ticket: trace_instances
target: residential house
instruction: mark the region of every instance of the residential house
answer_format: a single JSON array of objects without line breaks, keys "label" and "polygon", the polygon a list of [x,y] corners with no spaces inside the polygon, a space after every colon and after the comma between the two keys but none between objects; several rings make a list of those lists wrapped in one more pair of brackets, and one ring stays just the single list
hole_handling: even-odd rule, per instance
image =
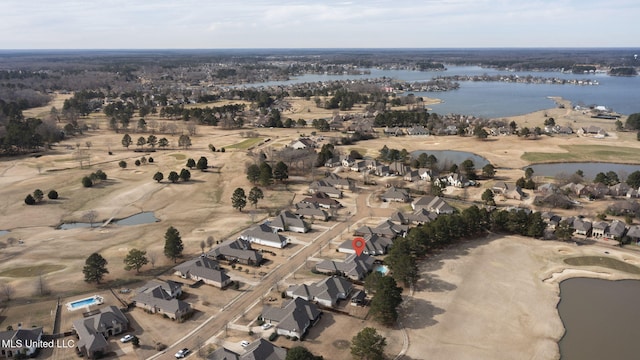
[{"label": "residential house", "polygon": [[424,127],[425,126],[418,125],[407,129],[407,134],[413,136],[425,136],[430,134],[429,130]]},{"label": "residential house", "polygon": [[377,176],[383,177],[388,176],[391,174],[390,170],[388,165],[381,164],[377,166],[376,167],[373,171],[373,173]]},{"label": "residential house", "polygon": [[[364,236],[365,242],[365,247],[361,253],[364,254],[373,256],[386,254],[388,250],[393,243],[392,239],[374,234],[371,234]],[[352,243],[352,238],[344,242],[339,246],[338,251],[343,253],[354,254],[355,252]]]},{"label": "residential house", "polygon": [[225,260],[231,263],[239,263],[247,265],[257,266],[261,264],[263,260],[262,253],[251,248],[251,244],[247,241],[240,239],[226,242],[208,252],[208,256],[217,260]]},{"label": "residential house", "polygon": [[308,232],[310,228],[309,224],[304,221],[299,215],[295,214],[288,210],[285,210],[276,216],[269,224],[271,228],[277,231],[289,231],[293,232],[304,233]]},{"label": "residential house", "polygon": [[334,167],[341,166],[342,164],[341,158],[338,156],[333,156],[333,157],[327,160],[324,165],[326,167],[332,168]]},{"label": "residential house", "polygon": [[406,172],[404,176],[403,175],[403,180],[410,182],[413,182],[421,180],[418,170],[411,170],[407,172]]},{"label": "residential house", "polygon": [[244,348],[244,354],[238,354],[224,347],[220,347],[211,353],[205,358],[208,360],[286,360],[287,349],[279,347],[264,339],[261,338],[254,341]]},{"label": "residential house", "polygon": [[383,133],[386,135],[393,136],[400,136],[404,135],[404,130],[396,126],[394,127],[386,127],[383,129]]},{"label": "residential house", "polygon": [[451,174],[446,178],[448,185],[460,188],[464,188],[473,184],[464,176],[458,173],[454,173],[452,174]]},{"label": "residential house", "polygon": [[545,222],[547,227],[553,230],[555,229],[560,222],[561,221],[561,217],[557,215],[546,211],[541,214],[542,218]]},{"label": "residential house", "polygon": [[399,161],[395,161],[388,165],[389,173],[391,174],[400,175],[398,176],[403,176],[411,170],[410,167]]},{"label": "residential house", "polygon": [[522,200],[525,196],[525,195],[521,188],[514,183],[510,183],[499,181],[493,185],[492,190],[494,193],[501,194],[504,198],[509,199]]},{"label": "residential house", "polygon": [[359,172],[363,172],[368,170],[367,161],[365,160],[356,160],[358,161],[354,161],[352,165],[348,168],[352,171]]},{"label": "residential house", "polygon": [[626,229],[626,227],[624,223],[618,220],[614,220],[609,225],[605,232],[603,236],[605,239],[616,240],[620,240],[624,236]]},{"label": "residential house", "polygon": [[592,223],[588,221],[581,219],[577,218],[579,219],[575,219],[573,223],[574,233],[575,234],[577,235],[590,236],[591,231],[592,227]]},{"label": "residential house", "polygon": [[311,149],[315,148],[315,144],[314,141],[309,138],[299,138],[291,143],[289,146],[290,147],[294,149]]},{"label": "residential house", "polygon": [[343,206],[342,204],[330,196],[323,192],[317,192],[308,197],[301,200],[302,203],[313,204],[323,208],[330,209],[337,209]]},{"label": "residential house", "polygon": [[595,222],[592,224],[591,235],[592,237],[599,238],[604,237],[604,235],[609,225],[607,222],[603,221],[597,221],[599,222]]},{"label": "residential house", "polygon": [[309,194],[313,194],[321,192],[333,198],[342,198],[343,192],[324,180],[318,180],[311,183],[309,187]]},{"label": "residential house", "polygon": [[220,267],[218,262],[204,255],[202,255],[194,259],[185,262],[179,265],[174,268],[174,273],[179,276],[186,279],[187,278],[197,281],[201,281],[205,283],[219,288],[223,288],[230,284],[231,280],[229,276]]},{"label": "residential house", "polygon": [[383,221],[374,228],[372,230],[374,234],[376,234],[387,237],[392,238],[392,239],[398,236],[405,237],[408,231],[408,225],[400,225],[393,222],[389,219]]},{"label": "residential house", "polygon": [[622,182],[615,185],[609,186],[609,195],[614,196],[626,196],[629,191],[632,188],[625,183]]},{"label": "residential house", "polygon": [[334,173],[328,173],[326,177],[323,180],[327,183],[335,188],[343,190],[352,190],[355,188],[355,184],[353,180],[347,178],[343,178],[338,175]]},{"label": "residential house", "polygon": [[350,168],[355,164],[356,160],[354,159],[349,155],[345,155],[340,157],[340,160],[342,167],[349,168]]},{"label": "residential house", "polygon": [[419,208],[412,213],[407,215],[407,217],[412,223],[419,224],[423,224],[428,223],[436,219],[438,215],[423,208]]},{"label": "residential house", "polygon": [[296,214],[303,218],[318,219],[324,221],[328,221],[331,217],[329,213],[321,208],[317,203],[308,203],[300,202],[294,205],[296,206],[295,212]]},{"label": "residential house", "polygon": [[356,254],[350,254],[344,261],[324,260],[316,264],[316,270],[319,272],[333,275],[334,274],[346,277],[355,281],[362,281],[373,269],[374,258],[366,254],[362,254],[359,256]]},{"label": "residential house", "polygon": [[286,291],[287,296],[294,298],[301,298],[308,301],[313,301],[326,307],[335,307],[340,300],[347,299],[353,289],[353,285],[343,277],[334,275],[317,282],[308,285],[304,284],[298,285],[290,285]]},{"label": "residential house", "polygon": [[289,242],[287,238],[279,234],[275,231],[268,225],[264,223],[253,227],[241,233],[240,238],[247,241],[261,245],[278,248],[284,248]]},{"label": "residential house", "polygon": [[392,186],[386,191],[381,195],[381,199],[386,202],[410,202],[411,198],[407,190],[398,188]]},{"label": "residential house", "polygon": [[433,171],[433,170],[426,168],[419,168],[418,171],[419,175],[421,180],[431,182],[429,181],[433,181],[435,174]]},{"label": "residential house", "polygon": [[158,280],[153,280],[136,290],[136,294],[132,299],[135,306],[143,309],[153,314],[158,313],[175,320],[181,320],[192,311],[190,304],[176,298],[182,293],[181,284],[171,281],[166,282]]},{"label": "residential house", "polygon": [[10,359],[13,358],[20,358],[35,357],[37,354],[39,349],[37,343],[42,340],[43,330],[42,326],[35,328],[2,331],[0,331],[0,358]]},{"label": "residential house", "polygon": [[414,201],[411,205],[414,210],[424,209],[430,212],[438,214],[451,214],[456,210],[440,197],[438,196],[424,196]]},{"label": "residential house", "polygon": [[264,321],[270,323],[276,323],[275,329],[277,334],[287,336],[293,336],[301,338],[305,335],[309,328],[317,323],[322,313],[315,304],[299,297],[285,302],[281,308],[273,307],[266,304],[263,308],[261,316]]},{"label": "residential house", "polygon": [[636,242],[636,244],[640,244],[640,225],[634,225],[630,227],[627,232],[627,236],[632,240],[630,241]]},{"label": "residential house", "polygon": [[390,220],[394,222],[402,225],[406,225],[410,223],[410,218],[404,215],[402,212],[396,211],[391,215]]},{"label": "residential house", "polygon": [[537,191],[547,194],[555,193],[558,188],[557,185],[556,185],[552,183],[546,183],[537,187]]},{"label": "residential house", "polygon": [[88,358],[93,359],[101,357],[109,352],[109,345],[107,341],[108,337],[120,334],[128,329],[129,322],[125,315],[115,305],[101,308],[85,318],[73,321],[72,325],[78,339],[76,343],[78,351]]},{"label": "residential house", "polygon": [[563,191],[567,193],[573,194],[577,196],[587,196],[588,194],[588,190],[585,185],[581,184],[571,183],[565,185],[560,188]]}]

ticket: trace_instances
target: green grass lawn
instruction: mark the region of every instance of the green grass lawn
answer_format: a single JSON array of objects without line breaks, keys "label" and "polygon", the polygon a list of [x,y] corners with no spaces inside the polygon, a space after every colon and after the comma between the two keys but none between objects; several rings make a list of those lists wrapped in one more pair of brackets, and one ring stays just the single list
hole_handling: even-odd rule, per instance
[{"label": "green grass lawn", "polygon": [[260,137],[257,138],[250,138],[243,141],[242,142],[230,145],[223,147],[226,149],[236,149],[245,150],[259,143],[264,139]]},{"label": "green grass lawn", "polygon": [[640,150],[636,148],[611,146],[605,145],[561,145],[560,147],[567,151],[566,153],[527,152],[524,153],[521,158],[532,163],[565,162],[582,162],[590,161],[636,163],[640,160],[638,156]]},{"label": "green grass lawn", "polygon": [[598,266],[621,271],[632,274],[640,275],[640,268],[628,263],[615,259],[607,257],[593,256],[585,256],[581,257],[568,258],[563,261],[567,264],[574,266]]},{"label": "green grass lawn", "polygon": [[186,155],[177,153],[173,153],[175,154],[169,154],[169,156],[171,156],[175,158],[177,160],[184,160],[186,159]]}]

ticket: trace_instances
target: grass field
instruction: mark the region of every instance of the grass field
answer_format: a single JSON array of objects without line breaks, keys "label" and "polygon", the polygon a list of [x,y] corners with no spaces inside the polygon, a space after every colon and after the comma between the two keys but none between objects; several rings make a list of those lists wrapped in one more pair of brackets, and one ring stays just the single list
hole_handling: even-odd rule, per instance
[{"label": "grass field", "polygon": [[10,269],[0,272],[0,277],[33,277],[64,269],[66,267],[62,265],[46,264],[29,266],[22,267],[18,267]]},{"label": "grass field", "polygon": [[225,145],[225,149],[234,149],[245,150],[259,143],[264,139],[260,137],[256,138],[253,138],[247,139],[239,143],[234,144],[226,146]]},{"label": "grass field", "polygon": [[579,257],[568,258],[563,261],[567,264],[574,266],[599,266],[611,269],[617,270],[636,275],[640,275],[640,269],[638,267],[613,258],[597,256],[583,256]]},{"label": "grass field", "polygon": [[562,153],[532,152],[526,152],[520,157],[524,160],[534,163],[558,162],[571,161],[569,162],[584,161],[608,161],[628,163],[636,163],[640,160],[638,157],[638,149],[634,148],[603,145],[560,145],[559,147],[566,151]]}]

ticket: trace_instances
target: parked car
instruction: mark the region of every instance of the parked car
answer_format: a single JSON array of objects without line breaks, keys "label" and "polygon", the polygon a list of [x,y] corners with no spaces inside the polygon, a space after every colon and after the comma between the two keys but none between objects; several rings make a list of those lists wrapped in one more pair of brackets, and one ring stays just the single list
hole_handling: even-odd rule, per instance
[{"label": "parked car", "polygon": [[265,323],[262,325],[262,329],[265,330],[267,330],[271,328],[273,325],[270,323]]},{"label": "parked car", "polygon": [[179,359],[182,358],[186,357],[189,354],[190,350],[188,348],[184,348],[180,350],[175,354],[175,357]]},{"label": "parked car", "polygon": [[132,340],[133,340],[134,336],[130,334],[128,334],[126,335],[119,340],[123,343],[126,343]]},{"label": "parked car", "polygon": [[241,342],[241,346],[243,347],[247,347],[250,343],[251,342],[245,340]]}]

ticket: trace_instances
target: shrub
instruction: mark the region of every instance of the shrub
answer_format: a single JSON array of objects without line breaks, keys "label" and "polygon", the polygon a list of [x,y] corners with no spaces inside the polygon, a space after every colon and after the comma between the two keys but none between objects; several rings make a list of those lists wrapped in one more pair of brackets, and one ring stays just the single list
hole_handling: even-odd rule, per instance
[{"label": "shrub", "polygon": [[90,177],[86,176],[82,178],[82,185],[85,187],[91,187],[93,186],[93,182]]},{"label": "shrub", "polygon": [[149,163],[153,163],[154,161],[153,157],[149,157],[148,160]]},{"label": "shrub", "polygon": [[140,160],[136,160],[135,163],[136,166],[140,166],[141,165],[141,161]]},{"label": "shrub", "polygon": [[251,330],[249,330],[248,333],[249,336],[253,336],[254,334],[255,333]]},{"label": "shrub", "polygon": [[58,199],[59,195],[56,190],[50,190],[47,195],[49,199]]},{"label": "shrub", "polygon": [[225,152],[225,148],[221,148],[221,150],[220,151],[224,153]]},{"label": "shrub", "polygon": [[26,205],[34,205],[37,203],[31,194],[29,194],[25,197],[24,201]]},{"label": "shrub", "polygon": [[125,167],[126,169],[127,165],[126,161],[122,160],[118,163],[119,165],[119,167],[124,169]]},{"label": "shrub", "polygon": [[296,336],[294,336],[290,338],[292,339],[290,340],[294,341],[298,341],[298,337]]},{"label": "shrub", "polygon": [[275,331],[274,332],[270,334],[268,340],[273,342],[274,341],[277,339],[278,335]]},{"label": "shrub", "polygon": [[261,326],[265,323],[264,320],[263,320],[259,318],[256,323],[257,323],[258,326]]}]

